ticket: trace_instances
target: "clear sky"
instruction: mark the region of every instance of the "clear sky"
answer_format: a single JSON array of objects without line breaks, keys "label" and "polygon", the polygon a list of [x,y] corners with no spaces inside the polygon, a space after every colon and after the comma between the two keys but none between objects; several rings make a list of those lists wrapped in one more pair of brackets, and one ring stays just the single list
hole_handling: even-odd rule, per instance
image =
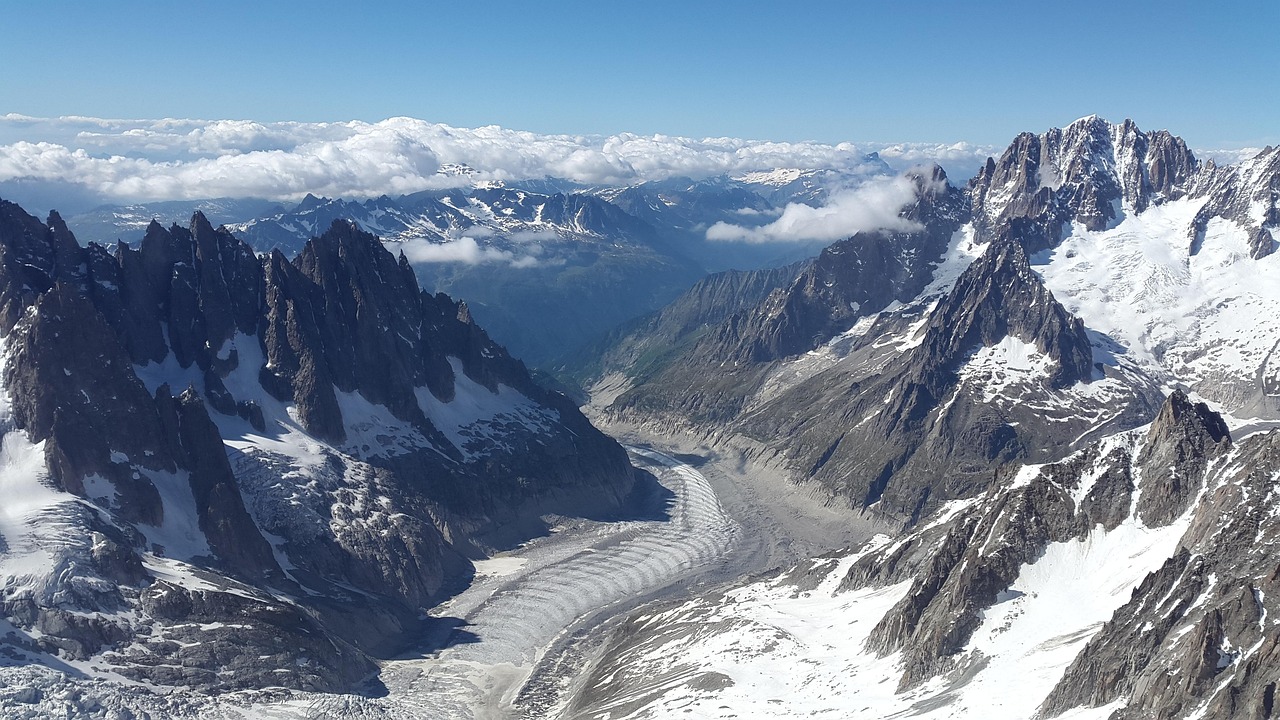
[{"label": "clear sky", "polygon": [[544,133],[645,133],[822,141],[965,141],[1004,145],[1016,132],[1058,126],[1095,112],[1115,121],[1131,116],[1145,129],[1168,127],[1196,148],[1253,146],[1280,143],[1280,2],[1251,2],[907,2],[695,2],[354,2],[193,1],[41,2],[0,0],[4,40],[0,45],[0,114],[323,121],[409,116],[466,128],[492,124]]}]

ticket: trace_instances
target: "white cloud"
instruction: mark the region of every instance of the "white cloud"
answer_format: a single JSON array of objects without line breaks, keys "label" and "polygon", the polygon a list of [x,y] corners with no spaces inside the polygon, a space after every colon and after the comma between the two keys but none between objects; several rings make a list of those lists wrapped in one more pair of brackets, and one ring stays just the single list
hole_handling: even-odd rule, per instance
[{"label": "white cloud", "polygon": [[748,227],[719,222],[709,228],[705,234],[709,240],[756,243],[798,241],[832,241],[849,237],[859,232],[881,229],[900,230],[917,230],[918,225],[899,216],[902,209],[916,199],[917,184],[907,176],[871,180],[855,188],[833,192],[824,206],[816,207],[793,203],[788,205],[776,220],[760,227]]},{"label": "white cloud", "polygon": [[1193,150],[1196,157],[1203,162],[1211,159],[1218,165],[1228,165],[1240,163],[1253,158],[1262,152],[1264,148],[1256,147],[1246,147],[1235,149],[1205,150]]},{"label": "white cloud", "polygon": [[[879,165],[866,157],[873,151],[895,171],[933,162],[942,165],[957,185],[973,175],[989,156],[998,156],[1003,148],[965,143],[858,143],[774,142],[726,138],[693,138],[625,133],[606,136],[546,135],[491,126],[468,129],[403,117],[375,122],[313,123],[183,119],[137,120],[78,117],[41,118],[12,114],[0,115],[0,184],[22,183],[24,187],[65,187],[65,194],[114,202],[242,196],[293,202],[308,194],[357,198],[444,188],[474,181],[502,181],[559,177],[589,184],[624,184],[682,176],[701,178],[787,168],[830,169],[857,177],[874,173]],[[1240,161],[1249,151],[1198,151],[1198,155],[1228,162]],[[436,173],[442,164],[460,164],[475,169],[471,176]]]},{"label": "white cloud", "polygon": [[752,217],[780,214],[781,211],[767,210],[761,210],[753,208],[741,208],[734,211],[737,215]]},{"label": "white cloud", "polygon": [[903,171],[913,167],[926,166],[936,164],[942,166],[954,183],[961,184],[978,173],[988,157],[999,157],[1004,150],[1004,146],[978,145],[964,142],[950,144],[918,143],[902,143],[886,144],[876,148],[879,157],[896,170]]},{"label": "white cloud", "polygon": [[517,254],[508,250],[480,245],[474,237],[465,236],[443,242],[432,242],[425,240],[408,240],[399,244],[400,248],[411,263],[461,263],[474,265],[491,263],[506,264],[519,268],[533,267],[541,263],[535,255],[542,250],[540,246],[531,246],[532,254]]},{"label": "white cloud", "polygon": [[[356,198],[451,187],[463,182],[560,177],[588,184],[623,184],[681,176],[698,178],[790,167],[838,170],[862,176],[878,167],[866,154],[878,150],[889,165],[912,165],[931,157],[971,157],[978,151],[968,146],[868,145],[754,141],[731,138],[693,138],[625,133],[607,136],[544,135],[492,126],[468,129],[401,117],[378,122],[300,123],[263,123],[239,120],[121,120],[78,117],[36,118],[12,114],[0,116],[0,182],[16,181],[70,184],[110,202],[248,196],[288,201],[310,194]],[[436,173],[442,164],[463,164],[476,170],[471,176]]]}]

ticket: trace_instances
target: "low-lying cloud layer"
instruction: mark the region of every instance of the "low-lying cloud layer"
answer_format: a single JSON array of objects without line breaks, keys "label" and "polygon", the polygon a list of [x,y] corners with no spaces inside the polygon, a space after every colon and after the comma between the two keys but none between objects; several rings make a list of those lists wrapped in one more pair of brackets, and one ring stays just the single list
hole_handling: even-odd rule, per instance
[{"label": "low-lying cloud layer", "polygon": [[437,263],[490,264],[508,264],[516,268],[534,267],[545,263],[538,257],[543,252],[540,245],[534,244],[526,247],[527,252],[520,254],[507,250],[479,244],[474,237],[464,236],[439,242],[418,239],[403,241],[398,247],[410,262],[416,264]]},{"label": "low-lying cloud layer", "polygon": [[749,227],[719,222],[707,229],[706,235],[709,240],[750,242],[755,243],[794,241],[798,242],[819,241],[827,242],[849,237],[859,232],[883,229],[903,231],[917,229],[918,225],[899,216],[901,210],[916,199],[916,183],[907,176],[871,180],[855,188],[832,192],[826,204],[816,207],[794,203],[787,205],[776,220],[759,227]]},{"label": "low-lying cloud layer", "polygon": [[512,180],[557,177],[588,184],[624,184],[682,176],[699,178],[781,168],[834,169],[860,175],[878,164],[866,155],[875,151],[895,169],[937,160],[960,178],[990,155],[993,148],[965,145],[772,142],[724,138],[701,139],[624,133],[607,136],[544,135],[492,126],[465,129],[408,118],[394,118],[378,122],[313,123],[180,120],[113,120],[79,117],[37,118],[11,114],[0,117],[0,184],[57,184],[103,201],[120,202],[252,196],[288,202],[310,194],[353,198],[401,194],[462,184],[474,180]]}]

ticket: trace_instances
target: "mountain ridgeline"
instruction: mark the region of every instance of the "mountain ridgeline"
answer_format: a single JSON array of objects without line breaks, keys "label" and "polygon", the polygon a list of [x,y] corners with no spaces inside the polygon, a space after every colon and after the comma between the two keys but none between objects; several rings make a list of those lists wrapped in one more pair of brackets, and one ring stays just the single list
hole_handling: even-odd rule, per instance
[{"label": "mountain ridgeline", "polygon": [[[1040,268],[1071,233],[1101,233],[1147,211],[1195,206],[1179,240],[1182,254],[1196,254],[1209,224],[1225,221],[1246,229],[1250,256],[1263,259],[1274,249],[1276,152],[1270,149],[1251,162],[1225,168],[1199,162],[1180,139],[1163,130],[1144,134],[1130,120],[1116,126],[1091,116],[1046,134],[1022,134],[962,189],[951,186],[941,169],[915,174],[917,200],[901,213],[919,229],[908,232],[870,231],[836,242],[752,304],[705,310],[701,322],[683,321],[698,332],[677,332],[676,350],[639,368],[625,362],[658,336],[672,336],[672,330],[641,326],[612,339],[592,366],[599,411],[609,421],[653,426],[674,425],[742,447],[749,455],[784,466],[795,478],[816,481],[835,501],[913,522],[951,499],[970,496],[988,486],[998,465],[1012,461],[1045,462],[1061,457],[1085,440],[1148,421],[1159,406],[1168,376],[1125,353],[1117,339],[1090,329],[1054,296]],[[1225,398],[1262,392],[1218,376],[1211,383],[1234,382],[1228,394],[1199,384],[1202,391]],[[1017,373],[1000,366],[1018,357]],[[688,295],[669,308],[690,306]]]},{"label": "mountain ridgeline", "polygon": [[337,220],[348,220],[404,249],[424,288],[466,299],[476,320],[513,353],[536,366],[545,366],[602,338],[620,324],[663,306],[707,273],[733,268],[760,268],[799,260],[819,250],[820,243],[729,243],[707,239],[706,228],[718,222],[749,226],[770,222],[791,202],[821,204],[828,185],[854,182],[890,171],[879,159],[867,157],[856,174],[827,170],[791,170],[698,180],[678,177],[623,187],[589,187],[556,178],[470,185],[467,174],[440,177],[441,183],[461,185],[395,197],[384,196],[362,200],[308,196],[290,208],[262,201],[226,199],[100,207],[69,219],[88,241],[138,240],[153,217],[185,222],[197,208],[216,218],[259,253],[280,250],[290,257]]},{"label": "mountain ridgeline", "polygon": [[[139,247],[80,245],[56,213],[45,223],[0,200],[0,335],[3,339],[4,465],[10,490],[42,498],[40,511],[4,525],[6,571],[14,576],[0,601],[20,632],[10,649],[33,658],[58,651],[75,660],[94,656],[127,678],[208,689],[273,685],[326,690],[347,689],[373,669],[372,660],[414,642],[422,612],[471,575],[469,559],[545,531],[541,515],[606,517],[620,510],[633,485],[632,469],[622,448],[594,428],[567,398],[537,386],[524,367],[474,323],[465,304],[421,291],[410,264],[349,221],[336,221],[290,260],[277,250],[265,257],[197,212],[189,227],[150,225]],[[23,554],[49,558],[38,569],[22,563]]]},{"label": "mountain ridgeline", "polygon": [[[356,202],[313,197],[227,229],[196,213],[187,226],[147,224],[137,245],[81,245],[56,212],[43,222],[0,200],[0,546],[0,611],[9,624],[0,655],[69,674],[210,692],[271,688],[362,692],[359,701],[314,705],[393,716],[368,680],[384,659],[429,636],[468,645],[466,623],[480,616],[491,630],[450,674],[429,662],[381,676],[402,692],[439,691],[528,668],[515,707],[573,717],[759,713],[824,714],[1133,718],[1274,717],[1280,642],[1280,587],[1275,538],[1280,529],[1280,285],[1280,148],[1227,167],[1199,161],[1178,136],[1087,116],[1061,129],[1019,135],[961,188],[938,166],[907,172],[913,194],[891,229],[866,229],[798,260],[776,246],[720,251],[705,233],[714,222],[762,226],[791,202],[821,204],[844,177],[803,170],[592,189],[551,178]],[[629,521],[613,536],[577,519],[618,519],[653,487],[588,417],[616,431],[686,446],[691,439],[738,469],[788,483],[755,507],[755,476],[720,504],[717,486],[671,456],[635,450],[683,488],[667,519],[677,554]],[[696,582],[699,559],[769,553],[738,535],[782,538],[782,526],[821,518],[888,531],[859,546],[724,586]],[[657,557],[697,590],[630,607],[616,622],[576,628],[603,636],[547,652],[515,639],[545,602],[547,639],[587,616],[556,587],[643,587]],[[479,573],[473,562],[547,532],[561,518],[576,528],[521,558],[569,584],[488,576],[454,604],[440,605]],[[491,324],[588,392],[586,408],[543,386],[480,326]],[[470,304],[423,287],[462,289]]]},{"label": "mountain ridgeline", "polygon": [[586,699],[598,706],[626,705],[639,716],[662,710],[743,712],[764,699],[744,683],[765,673],[776,686],[813,689],[788,712],[839,706],[872,717],[1059,717],[1136,718],[1275,717],[1278,645],[1276,532],[1280,378],[1273,352],[1280,333],[1275,253],[1280,232],[1280,150],[1271,147],[1234,166],[1201,163],[1175,135],[1087,117],[1061,129],[1021,134],[961,190],[938,171],[916,174],[917,200],[902,211],[918,230],[862,232],[767,281],[759,272],[726,273],[711,285],[752,288],[733,302],[707,304],[703,285],[609,339],[580,374],[593,387],[591,412],[621,430],[660,435],[676,427],[743,461],[773,466],[829,505],[897,522],[901,531],[717,596],[637,614],[610,642]]}]

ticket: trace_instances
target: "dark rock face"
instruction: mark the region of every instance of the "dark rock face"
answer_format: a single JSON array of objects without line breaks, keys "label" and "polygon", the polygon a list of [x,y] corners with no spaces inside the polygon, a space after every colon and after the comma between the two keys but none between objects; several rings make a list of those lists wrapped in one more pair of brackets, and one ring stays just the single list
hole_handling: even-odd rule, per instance
[{"label": "dark rock face", "polygon": [[1190,247],[1191,255],[1200,249],[1208,222],[1215,217],[1225,218],[1245,228],[1248,233],[1252,258],[1259,259],[1274,252],[1280,239],[1280,147],[1268,147],[1255,157],[1238,165],[1223,167],[1208,163],[1196,184],[1195,195],[1207,200],[1194,219],[1191,230]]},{"label": "dark rock face", "polygon": [[1193,511],[1192,521],[1179,550],[1159,571],[1152,573],[1082,650],[1040,709],[1042,717],[1052,717],[1078,706],[1097,707],[1125,697],[1128,701],[1112,718],[1185,717],[1200,711],[1204,717],[1269,717],[1274,713],[1278,628],[1270,619],[1276,614],[1280,577],[1268,538],[1276,536],[1274,477],[1280,469],[1280,435],[1273,432],[1243,438],[1225,467],[1219,462],[1220,476]]},{"label": "dark rock face", "polygon": [[1139,468],[1144,477],[1165,478],[1160,484],[1148,484],[1138,501],[1138,515],[1149,526],[1163,526],[1184,513],[1200,488],[1196,479],[1203,477],[1208,464],[1230,446],[1230,436],[1225,422],[1203,403],[1192,404],[1181,391],[1175,391],[1157,415],[1150,429],[1144,454],[1139,458]]},{"label": "dark rock face", "polygon": [[[788,437],[785,453],[793,467],[808,469],[807,476],[853,503],[911,523],[946,501],[982,492],[1000,465],[1017,459],[1044,463],[1071,451],[1063,442],[1064,428],[1072,427],[1077,437],[1092,425],[1077,415],[1076,400],[1055,399],[1057,394],[1094,378],[1091,343],[1080,322],[1063,309],[1032,272],[1020,244],[1004,237],[993,242],[924,318],[923,340],[905,353],[884,361],[872,374],[835,368],[791,389],[741,421],[741,431],[754,438]],[[1000,343],[1009,337],[1037,350],[1048,364],[1037,385],[1027,386],[1022,402],[1003,406],[981,401],[983,388],[962,381],[961,373],[973,354]],[[1132,410],[1115,421],[1128,424],[1147,413],[1148,395],[1139,393],[1123,400]],[[1032,396],[1045,410],[1028,412]]]},{"label": "dark rock face", "polygon": [[805,272],[784,290],[774,291],[756,312],[737,314],[705,353],[723,359],[765,362],[806,352],[851,326],[857,318],[878,312],[894,301],[905,302],[915,298],[931,281],[931,265],[942,256],[952,236],[969,217],[963,193],[950,186],[942,169],[935,166],[930,173],[911,177],[917,187],[917,201],[901,215],[922,227],[914,232],[880,231],[861,233],[827,247]]},{"label": "dark rock face", "polygon": [[271,574],[279,576],[280,570],[270,548],[246,510],[217,428],[209,416],[199,394],[190,386],[176,401],[164,397],[168,387],[162,386],[158,392],[157,403],[164,410],[174,411],[174,415],[165,419],[166,427],[178,427],[183,465],[189,469],[191,487],[199,519],[199,527],[207,538],[212,551],[236,574],[249,578],[261,577]]},{"label": "dark rock face", "polygon": [[954,364],[974,346],[990,346],[1011,335],[1033,345],[1053,361],[1053,369],[1048,377],[1051,387],[1059,388],[1090,380],[1094,373],[1091,344],[1080,320],[1062,308],[1031,269],[1023,247],[1008,235],[1002,235],[961,275],[951,293],[939,303],[929,319],[929,332],[914,367],[915,373],[923,382],[930,382],[929,375]]},{"label": "dark rock face", "polygon": [[[24,589],[0,597],[6,615],[43,637],[34,650],[102,658],[131,678],[212,690],[281,684],[313,690],[343,689],[369,672],[373,655],[397,652],[450,578],[470,575],[466,556],[529,536],[542,513],[608,515],[630,491],[631,469],[623,449],[593,428],[570,401],[535,384],[523,366],[475,325],[465,304],[419,291],[412,268],[350,222],[337,222],[291,262],[277,252],[266,258],[196,213],[189,228],[150,226],[139,248],[81,247],[55,214],[46,225],[0,201],[0,333],[5,340],[4,384],[16,429],[43,446],[49,477],[58,489],[91,504],[61,504],[62,521],[94,540],[51,549],[70,569],[47,585],[67,607]],[[146,620],[74,620],[76,612],[132,608]],[[195,649],[191,627],[242,627],[204,634]],[[448,408],[454,401],[469,407],[460,425]],[[236,668],[235,678],[212,670],[214,666]]]},{"label": "dark rock face", "polygon": [[566,359],[563,369],[576,380],[589,382],[613,373],[622,373],[635,380],[647,379],[652,373],[662,371],[669,359],[687,351],[702,338],[735,314],[754,308],[773,292],[793,284],[809,265],[809,260],[781,267],[748,271],[729,270],[706,277],[662,309],[623,326],[595,345]]},{"label": "dark rock face", "polygon": [[11,331],[12,353],[6,367],[4,383],[13,400],[14,422],[36,442],[46,439],[45,454],[51,478],[63,491],[84,495],[84,478],[97,474],[113,484],[117,493],[115,510],[126,520],[157,526],[163,522],[163,507],[153,482],[136,472],[132,462],[117,462],[118,452],[155,470],[172,472],[178,468],[166,432],[150,394],[134,374],[124,350],[95,308],[69,285],[58,284],[34,301],[33,312],[26,314]]}]

